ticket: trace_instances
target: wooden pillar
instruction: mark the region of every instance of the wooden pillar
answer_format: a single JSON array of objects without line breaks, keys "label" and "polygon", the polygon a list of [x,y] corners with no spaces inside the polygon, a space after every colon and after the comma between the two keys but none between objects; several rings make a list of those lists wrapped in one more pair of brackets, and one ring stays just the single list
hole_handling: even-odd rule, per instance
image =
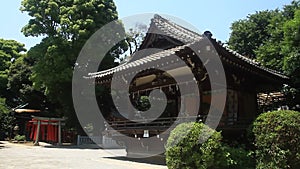
[{"label": "wooden pillar", "polygon": [[51,133],[51,142],[55,142],[55,129],[53,125],[51,123],[50,127],[51,131],[50,129]]},{"label": "wooden pillar", "polygon": [[51,123],[51,141],[54,142],[55,140],[55,128]]},{"label": "wooden pillar", "polygon": [[48,141],[52,141],[51,138],[52,131],[51,128],[50,121],[48,121],[47,130],[47,136],[46,140]]},{"label": "wooden pillar", "polygon": [[30,139],[34,140],[35,139],[34,135],[35,137],[35,127],[34,122],[30,122],[31,126],[30,135]]},{"label": "wooden pillar", "polygon": [[45,141],[45,126],[43,125],[42,124],[40,128],[41,132],[41,140],[44,141]]},{"label": "wooden pillar", "polygon": [[54,128],[54,142],[56,142],[57,144],[58,140],[58,125],[53,126]]},{"label": "wooden pillar", "polygon": [[37,128],[36,137],[34,145],[37,146],[39,145],[39,138],[40,128],[41,122],[39,119],[37,123]]}]

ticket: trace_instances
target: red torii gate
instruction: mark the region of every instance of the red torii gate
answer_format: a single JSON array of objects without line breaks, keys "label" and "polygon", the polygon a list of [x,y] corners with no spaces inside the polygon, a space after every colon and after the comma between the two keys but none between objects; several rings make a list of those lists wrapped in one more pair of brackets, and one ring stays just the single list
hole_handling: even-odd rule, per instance
[{"label": "red torii gate", "polygon": [[40,117],[32,116],[32,120],[27,123],[27,129],[30,133],[30,138],[34,140],[34,145],[39,145],[39,141],[40,139],[45,141],[54,142],[58,143],[60,146],[61,142],[61,126],[65,124],[63,123],[61,123],[67,119],[63,118],[56,118]]}]

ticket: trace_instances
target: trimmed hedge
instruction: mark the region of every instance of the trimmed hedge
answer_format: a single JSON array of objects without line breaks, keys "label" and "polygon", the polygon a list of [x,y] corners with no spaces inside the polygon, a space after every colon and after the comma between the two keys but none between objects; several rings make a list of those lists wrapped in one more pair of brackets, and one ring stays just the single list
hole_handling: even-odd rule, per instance
[{"label": "trimmed hedge", "polygon": [[261,169],[284,169],[288,168],[299,169],[300,167],[300,113],[295,111],[285,110],[280,111],[276,111],[264,113],[259,116],[255,121],[253,125],[253,131],[255,138],[256,154],[257,158],[257,164],[256,168]]},{"label": "trimmed hedge", "polygon": [[[216,131],[201,123],[194,123],[183,123],[177,126],[170,134],[166,147],[166,162],[169,169],[226,169],[253,168],[253,161],[249,156],[249,152],[241,148],[234,148],[224,144],[221,142],[222,138],[221,133]],[[206,138],[211,135],[208,139]]]}]

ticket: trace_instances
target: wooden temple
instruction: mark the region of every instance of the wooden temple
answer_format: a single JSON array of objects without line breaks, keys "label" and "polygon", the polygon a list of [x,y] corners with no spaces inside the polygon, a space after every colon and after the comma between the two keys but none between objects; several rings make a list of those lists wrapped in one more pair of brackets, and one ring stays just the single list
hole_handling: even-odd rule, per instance
[{"label": "wooden temple", "polygon": [[[207,31],[201,35],[168,20],[156,14],[151,22],[148,32],[142,44],[137,52],[153,48],[162,50],[155,53],[143,54],[133,54],[127,62],[113,68],[106,70],[89,74],[89,78],[95,79],[96,85],[104,85],[109,86],[114,78],[119,78],[114,76],[117,72],[121,83],[122,77],[128,74],[135,74],[134,79],[130,82],[129,95],[132,104],[138,103],[141,96],[148,96],[151,91],[158,88],[164,92],[168,100],[165,110],[158,118],[148,123],[128,120],[127,117],[137,116],[137,112],[131,112],[125,117],[116,111],[116,105],[112,104],[110,112],[106,114],[107,127],[103,134],[112,137],[126,145],[128,151],[138,152],[145,151],[151,151],[151,144],[159,144],[163,145],[167,139],[168,134],[161,134],[173,124],[178,114],[184,113],[180,111],[182,106],[186,107],[187,117],[197,116],[197,120],[205,121],[206,116],[210,107],[212,95],[218,95],[218,91],[212,91],[211,86],[210,79],[205,68],[205,62],[211,58],[199,59],[192,49],[193,46],[201,45],[202,38],[209,39],[224,67],[226,80],[226,101],[221,120],[218,125],[217,130],[222,130],[224,134],[233,137],[237,137],[241,135],[258,114],[258,93],[265,93],[279,91],[283,85],[288,82],[289,78],[282,74],[273,70],[264,67],[259,63],[236,52],[230,49],[224,44],[213,38],[211,33]],[[191,90],[191,96],[184,99],[180,99],[180,92],[174,79],[169,76],[162,71],[161,67],[166,67],[178,77],[185,76],[188,71],[183,68],[178,67],[177,63],[178,59],[184,62],[194,74],[200,92],[195,94]],[[199,97],[200,107],[193,107],[194,97]],[[157,138],[157,143],[147,143],[146,138],[153,137]],[[136,138],[136,142],[126,141],[125,136]],[[184,87],[189,88],[190,82],[186,82]],[[170,57],[172,55],[178,56],[177,60]],[[148,121],[144,117],[140,121]],[[140,69],[145,71],[135,72]],[[116,133],[116,131],[122,133],[122,135]]]}]

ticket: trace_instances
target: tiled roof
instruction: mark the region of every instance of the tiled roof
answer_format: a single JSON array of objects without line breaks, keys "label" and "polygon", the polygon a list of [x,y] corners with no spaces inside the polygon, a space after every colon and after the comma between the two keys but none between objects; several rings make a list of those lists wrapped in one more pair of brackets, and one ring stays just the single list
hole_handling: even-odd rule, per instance
[{"label": "tiled roof", "polygon": [[[202,35],[183,27],[164,18],[159,15],[158,16],[157,13],[151,21],[151,25],[150,27],[148,32],[151,32],[156,33],[156,29],[158,28],[158,30],[162,31],[163,34],[171,37],[184,43],[185,44],[193,42],[198,41],[202,38]],[[152,29],[151,27],[152,25],[153,27]]]},{"label": "tiled roof", "polygon": [[[115,67],[110,69],[105,70],[98,72],[93,73],[89,73],[87,78],[100,78],[106,76],[111,75],[114,73],[133,68],[140,66],[149,66],[147,63],[153,62],[158,60],[166,58],[171,55],[175,54],[177,52],[182,50],[187,47],[195,43],[190,43],[185,45],[184,45],[173,48],[172,49],[164,50],[163,51],[152,54],[149,55],[143,58],[130,62],[130,61]],[[144,67],[143,67],[143,69],[148,69]],[[170,62],[171,63],[172,63],[171,59]],[[151,68],[150,66],[149,68]]]},{"label": "tiled roof", "polygon": [[211,39],[211,42],[215,44],[213,45],[218,45],[229,53],[233,56],[240,60],[240,61],[245,63],[245,64],[256,68],[271,74],[284,79],[289,79],[289,77],[283,74],[282,73],[272,69],[267,68],[262,65],[258,62],[254,60],[244,56],[233,50],[229,48],[228,47],[227,45],[219,41],[217,43],[216,39]]},{"label": "tiled roof", "polygon": [[[185,43],[188,43],[200,40],[201,39],[203,35],[201,35],[176,24],[164,18],[159,15],[155,15],[153,19],[152,18],[152,23],[156,25],[162,31],[167,35],[175,39],[177,39]],[[229,48],[224,44],[219,41],[215,44],[219,45],[225,49],[226,51],[230,53],[234,56],[242,61],[255,67],[263,70],[280,77],[286,79],[288,79],[288,77],[277,71],[267,68],[263,66],[258,62],[254,60],[244,56],[235,51]],[[216,41],[216,39],[209,38],[212,40],[210,41]]]},{"label": "tiled roof", "polygon": [[[151,22],[150,28],[149,28],[148,32],[155,33],[155,31],[162,31],[162,33],[175,39],[181,41],[184,45],[169,49],[153,54],[144,57],[137,60],[129,61],[116,67],[106,70],[98,72],[88,74],[90,75],[86,78],[100,78],[123,70],[128,69],[154,61],[168,56],[187,47],[191,44],[201,41],[205,35],[201,35],[197,33],[187,29],[168,20],[158,15],[155,15]],[[225,58],[219,53],[220,57],[223,57],[223,60],[230,62],[234,62],[234,58],[242,62],[244,66],[248,66],[257,70],[260,70],[285,80],[290,78],[281,73],[263,66],[258,62],[254,60],[244,56],[230,49],[224,44],[219,41],[210,37],[209,38],[214,46],[223,49],[230,54],[231,58]]]}]

